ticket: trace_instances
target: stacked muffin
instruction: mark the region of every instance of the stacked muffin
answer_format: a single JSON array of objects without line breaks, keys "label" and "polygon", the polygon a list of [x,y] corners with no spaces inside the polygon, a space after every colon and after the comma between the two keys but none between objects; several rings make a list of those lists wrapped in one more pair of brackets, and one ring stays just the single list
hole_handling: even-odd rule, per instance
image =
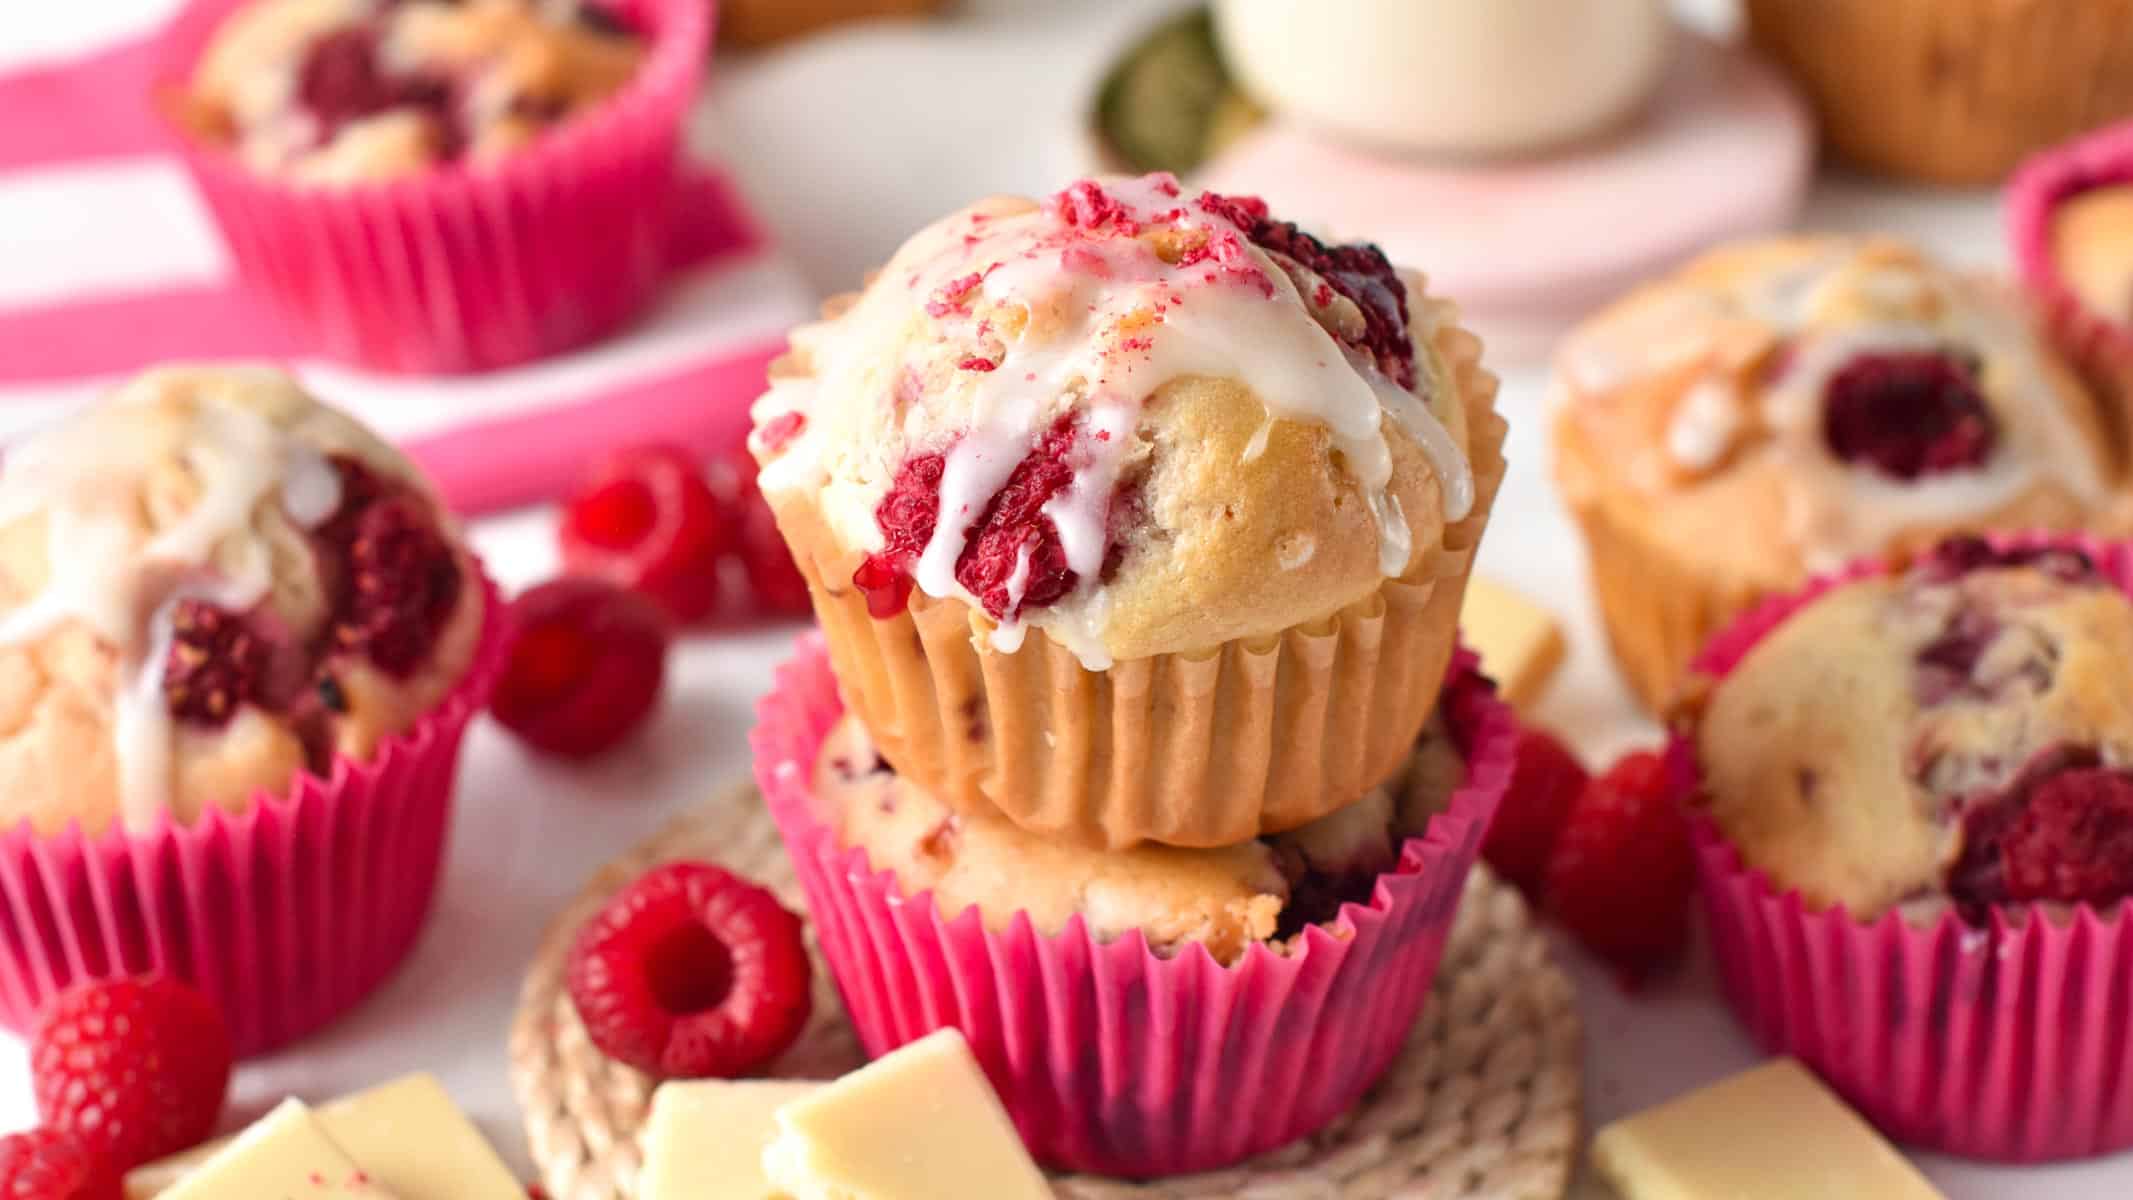
[{"label": "stacked muffin", "polygon": [[[808,582],[824,635],[784,672],[756,735],[759,774],[809,893],[824,948],[869,1048],[878,1053],[947,1023],[965,1030],[1039,1155],[1059,1165],[1135,1175],[1211,1167],[1309,1132],[1355,1100],[1404,1040],[1509,761],[1509,719],[1454,646],[1458,604],[1502,469],[1494,384],[1451,309],[1368,245],[1328,245],[1271,216],[1257,200],[1190,193],[1164,175],[1078,183],[1046,201],[990,199],[918,233],[860,294],[796,333],[754,415],[762,488]],[[1240,1092],[1269,1098],[1244,1116],[1230,1103]]]}]

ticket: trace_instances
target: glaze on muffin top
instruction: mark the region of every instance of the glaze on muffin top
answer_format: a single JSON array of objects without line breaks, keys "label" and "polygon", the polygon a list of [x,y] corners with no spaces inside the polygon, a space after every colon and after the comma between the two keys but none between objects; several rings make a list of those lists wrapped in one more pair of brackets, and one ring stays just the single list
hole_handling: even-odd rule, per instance
[{"label": "glaze on muffin top", "polygon": [[252,167],[312,182],[346,183],[397,178],[453,162],[490,163],[524,147],[549,128],[609,98],[635,74],[644,43],[603,3],[587,0],[256,0],[227,20],[206,52],[192,82],[187,113],[203,134],[231,145]]},{"label": "glaze on muffin top", "polygon": [[1045,201],[988,200],[911,239],[862,295],[839,302],[824,322],[799,330],[754,413],[765,495],[809,497],[835,541],[858,557],[847,571],[878,617],[902,613],[913,591],[963,600],[987,615],[1000,648],[1018,646],[1025,625],[1038,625],[1097,670],[1114,660],[1195,647],[1323,616],[1421,561],[1443,530],[1475,507],[1467,404],[1442,357],[1449,316],[1372,246],[1330,244],[1273,217],[1259,200],[1192,192],[1168,175],[1081,181]]},{"label": "glaze on muffin top", "polygon": [[2112,903],[2133,891],[2133,694],[2123,684],[2125,664],[2133,660],[2133,603],[2078,549],[1999,549],[1966,537],[1946,542],[1899,576],[1873,576],[1834,587],[1790,616],[1711,689],[1694,729],[1709,814],[1750,865],[1817,905],[1839,904],[1867,919],[1898,905],[1952,903],[1974,917],[2005,903]]}]

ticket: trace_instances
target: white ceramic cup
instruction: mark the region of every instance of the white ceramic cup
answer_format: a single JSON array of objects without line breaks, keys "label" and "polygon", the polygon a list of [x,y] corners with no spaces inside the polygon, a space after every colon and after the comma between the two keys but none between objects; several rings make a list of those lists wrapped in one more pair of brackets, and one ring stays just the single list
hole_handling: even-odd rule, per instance
[{"label": "white ceramic cup", "polygon": [[1666,66],[1674,32],[1667,0],[1214,0],[1222,51],[1241,84],[1269,108],[1347,138],[1400,150],[1467,155],[1505,154],[1540,149],[1591,134],[1624,119],[1651,94]]}]

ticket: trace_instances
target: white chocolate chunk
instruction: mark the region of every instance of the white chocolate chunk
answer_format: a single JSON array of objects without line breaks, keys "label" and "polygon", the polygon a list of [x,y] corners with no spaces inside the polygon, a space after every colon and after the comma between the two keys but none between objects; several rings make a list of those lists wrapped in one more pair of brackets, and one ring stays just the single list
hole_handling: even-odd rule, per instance
[{"label": "white chocolate chunk", "polygon": [[764,1153],[765,1174],[794,1200],[1049,1200],[1052,1194],[959,1031],[948,1029],[927,1036],[777,1111],[780,1135]]},{"label": "white chocolate chunk", "polygon": [[1521,709],[1537,700],[1565,657],[1566,644],[1558,622],[1549,612],[1515,591],[1477,576],[1469,580],[1460,618],[1461,635],[1480,657],[1483,670],[1497,681],[1507,701]]},{"label": "white chocolate chunk", "polygon": [[[470,1120],[453,1105],[440,1083],[432,1076],[417,1073],[322,1105],[310,1114],[326,1135],[374,1181],[402,1200],[524,1200],[524,1189]],[[173,1190],[229,1143],[214,1143],[132,1171],[124,1180],[127,1200],[182,1196]]]},{"label": "white chocolate chunk", "polygon": [[1593,1164],[1624,1200],[1938,1200],[1944,1200],[1923,1175],[1800,1064],[1782,1058],[1603,1128],[1593,1146]]},{"label": "white chocolate chunk", "polygon": [[776,1111],[824,1086],[813,1082],[709,1080],[665,1083],[656,1092],[643,1140],[645,1158],[636,1200],[782,1200],[782,1196],[762,1170],[763,1151],[778,1134]]},{"label": "white chocolate chunk", "polygon": [[331,1139],[306,1106],[290,1099],[236,1138],[165,1195],[171,1200],[326,1200],[337,1197],[389,1200],[391,1193],[373,1180]]}]

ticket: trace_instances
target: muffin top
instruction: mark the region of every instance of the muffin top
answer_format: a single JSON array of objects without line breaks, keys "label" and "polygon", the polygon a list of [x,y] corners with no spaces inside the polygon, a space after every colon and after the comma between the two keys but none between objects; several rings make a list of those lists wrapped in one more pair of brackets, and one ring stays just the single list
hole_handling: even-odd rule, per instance
[{"label": "muffin top", "polygon": [[1116,660],[1196,650],[1322,618],[1372,593],[1384,579],[1422,571],[1447,526],[1476,508],[1470,446],[1501,438],[1472,339],[1372,246],[1327,244],[1269,216],[1259,201],[1187,192],[1169,175],[1078,183],[1046,201],[990,199],[918,233],[858,296],[832,303],[826,321],[799,329],[753,414],[762,485],[796,547],[863,592],[879,618],[902,612],[915,588],[983,611],[996,647],[1011,651],[1034,624],[1097,670]]},{"label": "muffin top", "polygon": [[233,15],[219,30],[195,72],[186,110],[193,124],[208,137],[231,145],[254,168],[317,183],[347,183],[393,179],[456,161],[490,163],[530,143],[543,131],[601,102],[622,88],[639,66],[644,43],[602,5],[589,0],[256,0]]},{"label": "muffin top", "polygon": [[1753,586],[1779,589],[1858,557],[1925,548],[1947,532],[1988,527],[2072,527],[2107,502],[2119,465],[2099,403],[2041,338],[2018,298],[1992,283],[1951,273],[1907,246],[1883,239],[1800,238],[1748,244],[1717,251],[1611,306],[1570,336],[1558,360],[1555,423],[1558,479],[1573,505],[1605,502],[1639,513],[1648,535]]},{"label": "muffin top", "polygon": [[1973,537],[1946,541],[1903,574],[1872,576],[1836,586],[1792,614],[1712,687],[1695,719],[1708,813],[1749,864],[1816,905],[1838,904],[1866,919],[1898,905],[1952,901],[1968,913],[2011,902],[2109,902],[2133,892],[2133,692],[2124,687],[2125,664],[2133,660],[2133,603],[2078,550],[1995,550]]},{"label": "muffin top", "polygon": [[299,770],[326,773],[336,753],[362,758],[439,702],[466,671],[482,626],[482,590],[471,561],[429,488],[399,454],[344,415],[309,398],[288,376],[262,369],[200,367],[151,370],[65,422],[11,449],[0,472],[0,824],[26,820],[45,834],[77,821],[92,834],[118,821],[133,831],[152,828],[165,811],[188,823],[212,805],[240,811],[262,789],[283,790]]},{"label": "muffin top", "polygon": [[960,814],[894,772],[857,719],[847,715],[823,742],[813,780],[818,814],[846,846],[864,848],[874,869],[893,871],[905,896],[931,891],[943,914],[954,916],[975,905],[987,927],[998,932],[1024,912],[1040,935],[1057,934],[1078,913],[1096,938],[1106,942],[1140,929],[1154,952],[1167,956],[1199,943],[1223,964],[1235,962],[1254,943],[1285,951],[1303,928],[1335,918],[1343,902],[1368,903],[1377,877],[1396,867],[1405,837],[1421,833],[1464,781],[1464,762],[1440,719],[1431,720],[1404,775],[1336,813],[1286,834],[1218,849],[1185,849],[1148,844],[1114,852],[1082,848],[1024,830],[1002,817]]}]

